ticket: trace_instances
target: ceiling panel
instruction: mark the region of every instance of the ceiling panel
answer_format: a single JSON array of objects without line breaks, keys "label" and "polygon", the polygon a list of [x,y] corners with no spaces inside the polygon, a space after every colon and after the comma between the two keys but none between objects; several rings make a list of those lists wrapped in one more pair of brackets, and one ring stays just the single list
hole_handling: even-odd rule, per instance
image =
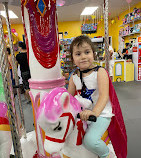
[{"label": "ceiling panel", "polygon": [[[58,21],[79,21],[80,19],[80,15],[83,9],[87,6],[97,6],[102,7],[104,0],[66,0],[65,5],[61,7],[57,7]],[[124,11],[130,8],[126,0],[109,0],[109,11],[111,14],[110,18],[117,16]],[[0,10],[4,10],[3,7],[2,2],[8,2],[9,4],[9,10],[11,10],[20,18],[16,19],[10,20],[12,24],[18,23],[22,23],[21,12],[20,4],[20,0],[0,0]],[[132,0],[132,1],[130,5],[132,6],[137,3],[141,1],[139,0]],[[3,21],[5,24],[5,20],[3,17]]]}]

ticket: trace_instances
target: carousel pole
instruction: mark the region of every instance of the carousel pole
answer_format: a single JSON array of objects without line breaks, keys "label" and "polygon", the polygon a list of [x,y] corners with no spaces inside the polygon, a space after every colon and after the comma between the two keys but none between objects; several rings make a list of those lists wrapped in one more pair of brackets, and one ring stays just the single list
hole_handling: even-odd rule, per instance
[{"label": "carousel pole", "polygon": [[108,0],[104,0],[104,5],[103,9],[104,17],[104,21],[105,35],[105,41],[104,39],[105,45],[105,49],[104,47],[105,51],[105,59],[106,69],[109,73],[109,62],[110,58],[109,49],[109,35],[108,20]]},{"label": "carousel pole", "polygon": [[9,38],[10,47],[12,58],[12,68],[14,72],[16,86],[17,92],[18,103],[19,107],[21,122],[23,134],[24,134],[24,138],[26,138],[26,132],[24,118],[23,110],[21,102],[21,99],[19,87],[19,80],[17,72],[17,67],[14,53],[12,37],[11,30],[10,22],[9,18],[8,9],[8,2],[4,2],[3,4],[6,14],[6,21],[7,27]]},{"label": "carousel pole", "polygon": [[8,54],[6,52],[6,47],[4,39],[4,34],[3,29],[1,16],[0,18],[0,50],[0,64],[2,76],[3,80],[5,96],[7,106],[8,110],[8,115],[9,121],[11,132],[13,143],[14,150],[15,154],[15,158],[23,158],[22,153],[21,145],[20,140],[18,133],[16,117],[14,114],[14,98],[11,78],[10,74],[8,58]]}]

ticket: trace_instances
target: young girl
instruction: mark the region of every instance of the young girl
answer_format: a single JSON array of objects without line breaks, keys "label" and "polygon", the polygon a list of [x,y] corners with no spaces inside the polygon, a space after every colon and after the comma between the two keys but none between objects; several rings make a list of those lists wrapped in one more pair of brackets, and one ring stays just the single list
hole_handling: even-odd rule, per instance
[{"label": "young girl", "polygon": [[[127,152],[127,141],[126,132],[119,104],[115,103],[115,101],[118,102],[118,101],[112,86],[110,85],[112,84],[109,78],[108,74],[105,69],[94,65],[93,63],[94,57],[94,46],[89,37],[85,36],[78,36],[72,42],[70,47],[70,51],[74,63],[79,69],[71,77],[69,83],[68,92],[74,96],[77,91],[81,97],[89,99],[92,103],[92,109],[86,109],[81,112],[80,116],[82,120],[87,121],[90,115],[94,115],[97,117],[97,121],[93,122],[89,125],[85,135],[83,143],[87,149],[96,154],[101,158],[105,158],[109,156],[109,150],[104,141],[100,140],[105,131],[109,128],[109,132],[111,140],[117,156],[120,158],[126,158]],[[119,115],[121,120],[117,121],[119,117]],[[114,93],[114,101],[112,98]],[[110,92],[109,86],[112,90]],[[118,112],[118,118],[116,116]],[[122,144],[116,144],[120,142]],[[111,120],[112,118],[117,118]],[[112,127],[115,125],[117,127]],[[117,139],[122,139],[120,141]],[[115,105],[117,106],[115,109]],[[113,130],[110,129],[113,128]],[[122,149],[122,151],[119,150]],[[112,96],[111,94],[112,91]],[[110,98],[109,96],[110,93]]]}]

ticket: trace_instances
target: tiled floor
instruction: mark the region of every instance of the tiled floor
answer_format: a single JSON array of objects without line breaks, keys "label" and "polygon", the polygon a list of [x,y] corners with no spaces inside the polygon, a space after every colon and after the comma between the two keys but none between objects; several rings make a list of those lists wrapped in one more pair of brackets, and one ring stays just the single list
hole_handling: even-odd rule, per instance
[{"label": "tiled floor", "polygon": [[127,158],[141,158],[141,151],[140,153],[141,147],[141,82],[130,82],[124,83],[114,83],[114,86],[118,96],[123,114],[123,115],[125,122],[127,132],[128,142],[128,154]]}]

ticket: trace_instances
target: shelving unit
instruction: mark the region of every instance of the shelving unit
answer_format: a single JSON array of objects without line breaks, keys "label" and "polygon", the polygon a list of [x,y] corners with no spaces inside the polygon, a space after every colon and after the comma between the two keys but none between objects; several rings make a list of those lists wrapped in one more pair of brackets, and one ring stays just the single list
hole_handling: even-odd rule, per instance
[{"label": "shelving unit", "polygon": [[136,34],[140,34],[141,32],[141,23],[140,23],[138,24],[137,24],[131,27],[129,25],[123,29],[123,27],[119,32],[119,36],[124,37]]},{"label": "shelving unit", "polygon": [[141,21],[141,9],[139,9],[135,8],[133,12],[126,15],[125,16],[123,20],[123,24],[119,26],[121,27],[125,27],[121,29],[120,28],[119,35],[119,36],[123,37],[130,36],[136,34],[140,34],[141,32],[141,23],[137,24],[135,24],[135,22],[140,21]]},{"label": "shelving unit", "polygon": [[72,39],[61,39],[60,42],[62,49],[61,54],[60,52],[61,63],[61,67],[64,78],[65,76],[66,84],[66,89],[68,85],[68,80],[69,76],[73,69],[73,65],[70,53],[69,51],[71,42],[72,42]]},{"label": "shelving unit", "polygon": [[134,24],[134,22],[141,20],[141,16],[140,18],[138,18],[134,20],[128,22],[124,24],[120,25],[120,27],[125,27],[125,25],[132,24]]},{"label": "shelving unit", "polygon": [[[71,45],[69,44],[65,44],[61,46],[63,46],[62,52],[60,53],[62,53],[61,58],[62,63],[63,63],[61,67],[63,72],[66,73],[70,73],[72,69],[72,65],[73,67],[72,62],[72,61],[70,53],[68,47]],[[66,48],[67,46],[67,50]]]},{"label": "shelving unit", "polygon": [[131,33],[123,36],[122,37],[130,36],[136,34],[141,34],[141,30],[140,32]]}]

